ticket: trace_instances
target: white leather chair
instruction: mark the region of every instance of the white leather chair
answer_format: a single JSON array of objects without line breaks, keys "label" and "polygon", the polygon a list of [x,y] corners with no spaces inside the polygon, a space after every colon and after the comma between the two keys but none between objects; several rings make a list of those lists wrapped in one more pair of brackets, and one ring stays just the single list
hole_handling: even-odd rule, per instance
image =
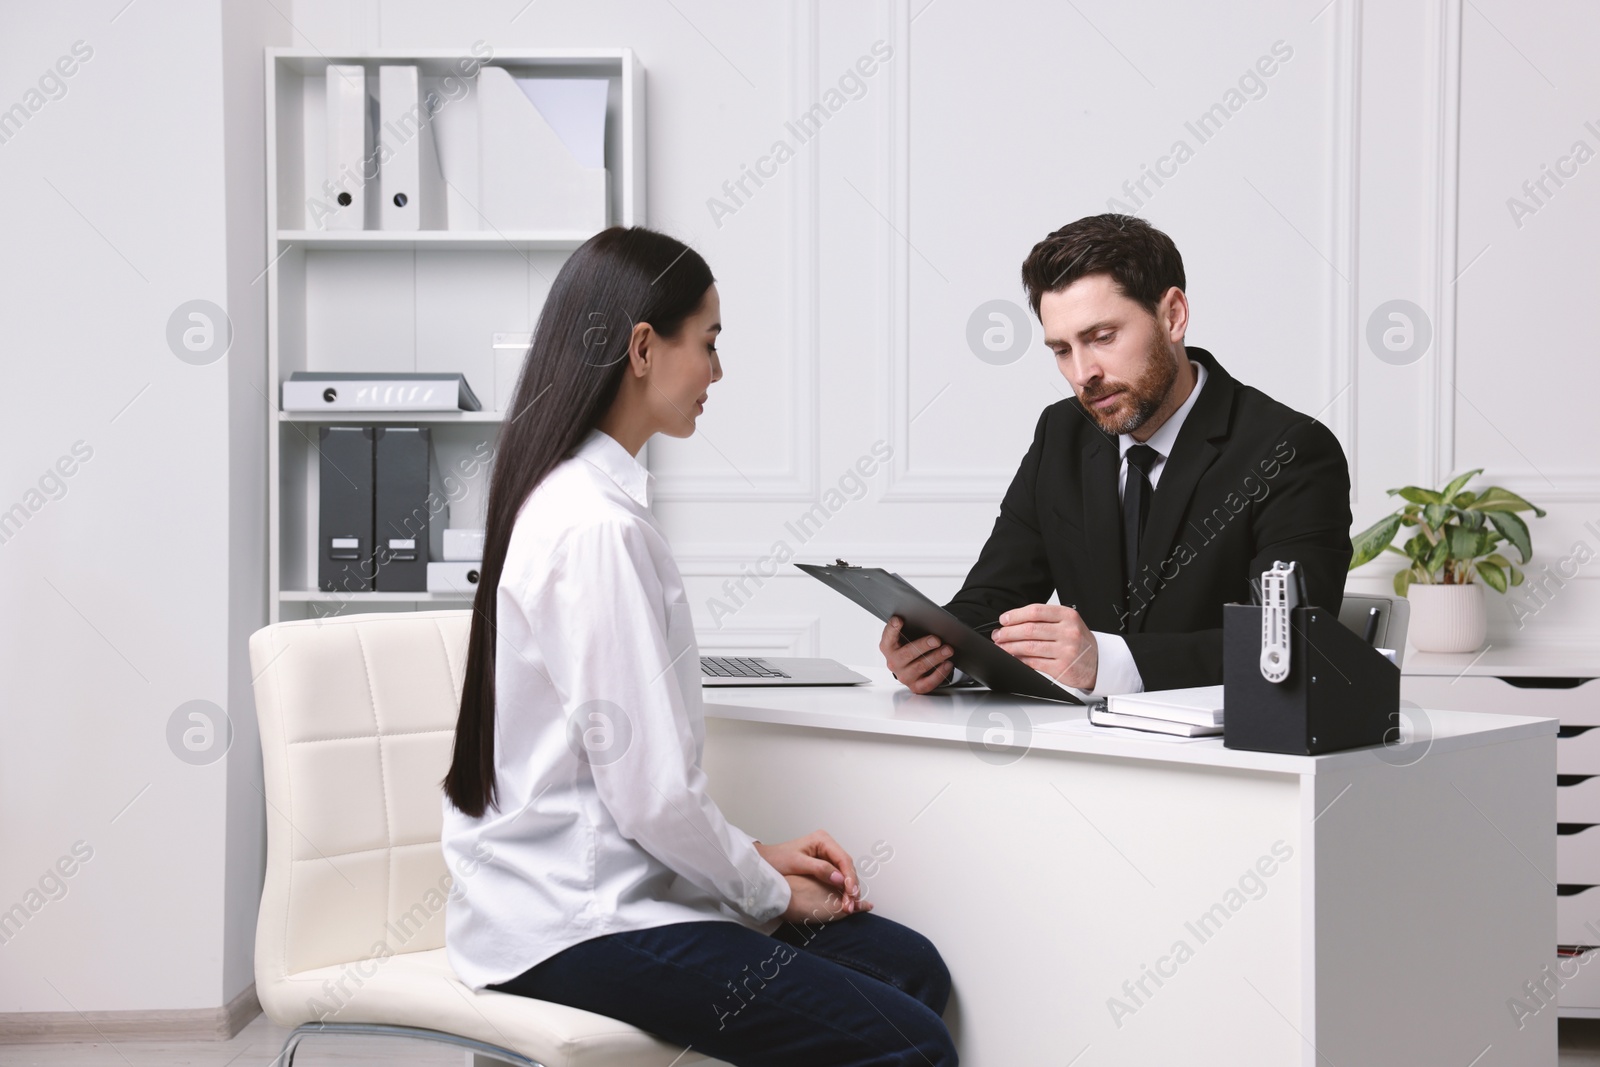
[{"label": "white leather chair", "polygon": [[294,1027],[280,1058],[283,1067],[291,1067],[296,1046],[310,1034],[380,1034],[410,1036],[469,1048],[482,1064],[493,1060],[534,1067],[681,1067],[721,1063],[680,1049],[619,1021],[572,1008],[502,993],[473,991],[456,977],[444,954],[444,907],[450,882],[440,847],[442,779],[448,768],[463,674],[470,611],[378,613],[275,624],[251,635],[250,651],[264,766],[269,851],[256,940],[256,991],[265,1013],[278,1025]]}]

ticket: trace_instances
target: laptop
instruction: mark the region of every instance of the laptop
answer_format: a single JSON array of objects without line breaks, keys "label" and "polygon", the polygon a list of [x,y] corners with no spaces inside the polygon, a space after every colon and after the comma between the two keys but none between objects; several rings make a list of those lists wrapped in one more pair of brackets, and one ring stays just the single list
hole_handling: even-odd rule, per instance
[{"label": "laptop", "polygon": [[724,656],[701,656],[702,684],[706,687],[781,686],[832,686],[869,684],[871,680],[833,660],[820,658]]}]

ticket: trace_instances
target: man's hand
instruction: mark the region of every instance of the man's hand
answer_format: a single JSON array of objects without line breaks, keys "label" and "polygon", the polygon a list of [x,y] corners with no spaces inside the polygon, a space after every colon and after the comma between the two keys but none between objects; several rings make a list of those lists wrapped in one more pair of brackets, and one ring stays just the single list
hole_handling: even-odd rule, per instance
[{"label": "man's hand", "polygon": [[1006,651],[1061,684],[1087,690],[1093,690],[1097,678],[1098,664],[1097,640],[1074,608],[1058,605],[1032,604],[1002,614],[999,618],[1001,625],[992,632],[991,638]]},{"label": "man's hand", "polygon": [[[774,845],[756,842],[755,847],[762,857],[791,883],[791,910],[803,896],[808,902],[805,915],[826,896],[838,897],[833,906],[841,915],[870,910],[872,905],[860,897],[860,886],[853,863],[847,852],[825,831],[819,830],[800,838]],[[801,886],[799,882],[809,882],[810,886]]]},{"label": "man's hand", "polygon": [[899,681],[915,693],[926,694],[945,682],[953,675],[954,665],[951,659],[955,650],[932,635],[908,642],[902,639],[903,619],[894,615],[884,629],[880,641],[880,649],[890,670]]}]

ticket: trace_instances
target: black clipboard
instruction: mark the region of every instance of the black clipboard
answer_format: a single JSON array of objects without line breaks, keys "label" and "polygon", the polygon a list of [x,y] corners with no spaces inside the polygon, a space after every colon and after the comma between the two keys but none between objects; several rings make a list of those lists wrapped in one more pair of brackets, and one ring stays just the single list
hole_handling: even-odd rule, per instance
[{"label": "black clipboard", "polygon": [[954,665],[993,691],[1081,705],[1086,702],[996,645],[990,637],[979,632],[924,595],[902,577],[879,568],[857,567],[841,561],[834,565],[794,564],[800,569],[861,606],[886,623],[894,615],[903,619],[903,633],[908,641],[934,634],[954,649]]}]

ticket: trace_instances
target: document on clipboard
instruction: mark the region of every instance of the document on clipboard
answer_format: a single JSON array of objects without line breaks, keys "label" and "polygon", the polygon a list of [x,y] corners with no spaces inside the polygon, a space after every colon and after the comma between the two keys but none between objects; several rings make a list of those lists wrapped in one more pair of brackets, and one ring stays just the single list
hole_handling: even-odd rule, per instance
[{"label": "document on clipboard", "polygon": [[795,564],[798,568],[837,591],[887,623],[892,616],[899,616],[904,622],[903,633],[909,641],[933,634],[952,647],[954,665],[993,691],[1081,705],[1085,702],[1074,693],[1000,648],[989,636],[979,632],[924,595],[902,577],[884,569],[853,566],[841,560],[833,565]]}]

